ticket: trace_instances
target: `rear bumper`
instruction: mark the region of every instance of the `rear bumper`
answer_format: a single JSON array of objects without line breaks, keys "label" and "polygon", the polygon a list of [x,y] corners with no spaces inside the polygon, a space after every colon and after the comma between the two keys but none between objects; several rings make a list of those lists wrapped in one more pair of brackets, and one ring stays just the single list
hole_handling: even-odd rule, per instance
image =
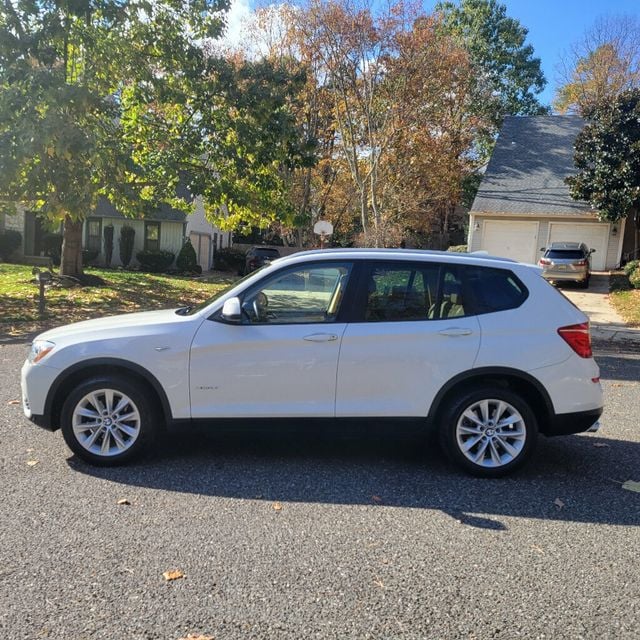
[{"label": "rear bumper", "polygon": [[570,281],[583,282],[587,279],[589,274],[587,272],[575,271],[564,271],[550,270],[548,271],[543,271],[542,276],[549,281]]},{"label": "rear bumper", "polygon": [[557,414],[553,416],[543,433],[548,436],[565,435],[597,430],[591,428],[595,427],[597,422],[603,411],[602,407],[599,408],[581,412],[562,414]]}]

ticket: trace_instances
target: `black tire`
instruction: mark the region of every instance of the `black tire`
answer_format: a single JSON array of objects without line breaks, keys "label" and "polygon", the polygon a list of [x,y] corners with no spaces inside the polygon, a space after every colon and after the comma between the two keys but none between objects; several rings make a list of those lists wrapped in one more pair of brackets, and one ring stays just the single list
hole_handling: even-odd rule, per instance
[{"label": "black tire", "polygon": [[587,278],[579,283],[580,288],[584,289],[588,289],[589,285],[589,277],[587,277]]},{"label": "black tire", "polygon": [[[467,472],[476,476],[488,478],[498,478],[513,472],[525,464],[534,451],[538,433],[537,421],[534,413],[524,399],[519,395],[509,390],[495,386],[486,386],[470,391],[466,391],[451,399],[442,411],[438,432],[441,446],[450,460]],[[478,404],[487,401],[489,419],[483,427],[467,418],[463,419],[463,414],[469,411],[482,421]],[[503,420],[520,418],[513,425],[501,426],[492,421],[501,402],[508,406],[502,411]],[[478,463],[469,458],[476,455],[481,455]],[[468,430],[478,429],[478,434],[464,433]],[[465,444],[472,445],[466,453],[462,450]],[[506,447],[518,453],[511,453]],[[505,460],[499,464],[494,461]],[[521,430],[525,435],[519,436]]]},{"label": "black tire", "polygon": [[[83,382],[71,391],[64,403],[61,414],[61,430],[67,446],[79,457],[90,464],[98,466],[117,466],[137,458],[150,448],[159,430],[161,415],[155,407],[155,399],[150,397],[146,387],[132,378],[114,375],[105,375],[92,378]],[[92,392],[96,392],[97,402],[106,412],[105,390],[113,391],[112,408],[117,409],[119,404],[128,400],[122,407],[120,415],[115,413],[94,418],[86,417],[87,430],[81,430],[84,423],[82,417],[74,416],[76,409],[98,414],[95,404],[86,399]],[[95,448],[101,444],[111,445],[107,454],[96,453]],[[91,451],[86,445],[97,430],[100,430]],[[125,446],[122,451],[118,451],[118,438]],[[130,432],[136,432],[135,438],[127,434],[124,429]],[[85,435],[85,446],[79,440]],[[100,419],[100,427],[93,426]],[[113,419],[110,415],[117,415],[119,419]],[[107,436],[107,420],[110,430]],[[74,430],[74,418],[77,424]],[[126,418],[133,415],[133,419]]]}]

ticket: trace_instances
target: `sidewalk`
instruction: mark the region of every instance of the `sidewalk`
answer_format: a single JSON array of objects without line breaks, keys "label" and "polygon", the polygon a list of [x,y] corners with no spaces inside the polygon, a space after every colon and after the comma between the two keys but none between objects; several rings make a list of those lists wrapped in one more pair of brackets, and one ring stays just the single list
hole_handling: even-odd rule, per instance
[{"label": "sidewalk", "polygon": [[609,302],[609,274],[605,272],[592,273],[589,289],[585,290],[576,288],[566,285],[561,288],[562,293],[584,312],[589,316],[591,324],[591,333],[594,343],[603,343],[613,346],[633,346],[634,350],[640,350],[640,328],[628,327]]}]

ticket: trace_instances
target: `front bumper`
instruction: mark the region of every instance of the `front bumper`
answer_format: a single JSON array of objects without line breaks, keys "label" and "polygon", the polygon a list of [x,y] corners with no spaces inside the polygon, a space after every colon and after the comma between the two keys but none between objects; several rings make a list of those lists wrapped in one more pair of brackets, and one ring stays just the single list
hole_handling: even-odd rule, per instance
[{"label": "front bumper", "polygon": [[42,364],[33,365],[27,360],[24,364],[21,371],[21,380],[22,402],[24,414],[30,421],[38,426],[52,431],[58,428],[51,423],[51,417],[46,410],[46,401],[48,392],[60,371]]}]

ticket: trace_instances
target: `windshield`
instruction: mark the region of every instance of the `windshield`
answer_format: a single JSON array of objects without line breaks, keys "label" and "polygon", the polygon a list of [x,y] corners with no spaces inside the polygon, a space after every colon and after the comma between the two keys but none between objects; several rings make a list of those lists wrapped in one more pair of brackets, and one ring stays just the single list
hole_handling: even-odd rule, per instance
[{"label": "windshield", "polygon": [[228,286],[224,288],[208,299],[203,302],[196,305],[182,307],[176,310],[177,315],[193,315],[197,313],[225,295],[231,290],[246,280],[254,276],[267,267],[263,266],[246,275],[242,278],[232,283]]},{"label": "windshield", "polygon": [[581,250],[549,250],[545,257],[552,259],[556,259],[577,260],[584,259],[585,256]]}]

